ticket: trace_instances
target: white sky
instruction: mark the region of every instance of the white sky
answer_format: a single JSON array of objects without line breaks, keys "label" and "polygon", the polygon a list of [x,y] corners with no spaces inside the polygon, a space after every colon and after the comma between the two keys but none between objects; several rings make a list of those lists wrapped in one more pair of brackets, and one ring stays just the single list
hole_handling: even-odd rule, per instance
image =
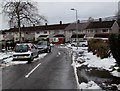
[{"label": "white sky", "polygon": [[[58,21],[63,21],[63,23],[65,23],[74,22],[75,20],[75,11],[69,10],[72,8],[73,8],[77,9],[78,13],[78,19],[83,20],[87,20],[89,16],[90,17],[96,18],[105,17],[114,16],[118,10],[118,1],[120,0],[99,0],[101,1],[95,0],[85,0],[87,1],[83,0],[62,0],[58,1],[52,0],[33,0],[39,2],[38,5],[38,7],[40,15],[44,15],[47,19],[48,20],[48,24],[55,24],[60,22]],[[8,24],[7,23],[7,19],[3,16],[0,15],[0,29],[4,29],[9,28]],[[0,1],[1,3],[1,0]]]}]

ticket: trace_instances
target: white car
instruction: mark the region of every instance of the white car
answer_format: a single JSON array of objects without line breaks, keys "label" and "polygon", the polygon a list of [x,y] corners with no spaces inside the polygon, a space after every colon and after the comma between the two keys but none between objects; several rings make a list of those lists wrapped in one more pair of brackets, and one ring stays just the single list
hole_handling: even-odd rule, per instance
[{"label": "white car", "polygon": [[[79,46],[80,47],[84,47],[88,46],[88,42],[86,41],[79,41],[78,47]],[[77,47],[77,42],[73,42],[72,41],[71,46]]]},{"label": "white car", "polygon": [[13,61],[16,60],[27,60],[30,64],[31,60],[32,62],[35,57],[38,57],[39,53],[38,55],[38,49],[34,44],[30,43],[19,43],[21,44],[16,44],[15,49],[14,47],[13,57]]}]

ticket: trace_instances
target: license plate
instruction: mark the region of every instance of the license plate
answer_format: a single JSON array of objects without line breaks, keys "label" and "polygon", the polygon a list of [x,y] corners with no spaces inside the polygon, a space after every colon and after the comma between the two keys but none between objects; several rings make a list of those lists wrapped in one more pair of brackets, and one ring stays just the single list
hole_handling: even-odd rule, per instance
[{"label": "license plate", "polygon": [[18,56],[18,58],[24,58],[24,56]]}]

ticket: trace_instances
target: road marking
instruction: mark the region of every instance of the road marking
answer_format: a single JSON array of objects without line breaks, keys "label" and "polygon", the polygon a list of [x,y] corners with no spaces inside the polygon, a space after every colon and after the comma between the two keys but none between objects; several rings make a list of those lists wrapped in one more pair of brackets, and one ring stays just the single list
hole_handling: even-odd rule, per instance
[{"label": "road marking", "polygon": [[59,53],[58,51],[58,55],[61,55],[60,51]]},{"label": "road marking", "polygon": [[31,70],[25,77],[26,78],[28,78],[38,67],[42,64],[40,63],[35,67],[33,67],[35,68]]},{"label": "road marking", "polygon": [[56,57],[60,56],[61,54],[62,53],[58,52]]}]

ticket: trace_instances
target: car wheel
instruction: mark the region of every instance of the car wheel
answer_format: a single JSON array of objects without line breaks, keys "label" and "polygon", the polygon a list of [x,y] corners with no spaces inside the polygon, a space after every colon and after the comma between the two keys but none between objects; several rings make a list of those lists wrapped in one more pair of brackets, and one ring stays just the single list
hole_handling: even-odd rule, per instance
[{"label": "car wheel", "polygon": [[39,56],[39,52],[36,57],[37,59]]},{"label": "car wheel", "polygon": [[15,61],[15,59],[11,60],[14,61]]},{"label": "car wheel", "polygon": [[71,46],[75,47],[75,45],[73,43]]},{"label": "car wheel", "polygon": [[49,49],[49,54],[51,51],[51,49]]},{"label": "car wheel", "polygon": [[46,53],[49,53],[50,51],[50,49],[46,49]]},{"label": "car wheel", "polygon": [[47,53],[51,52],[49,51],[51,50],[47,49]]},{"label": "car wheel", "polygon": [[30,58],[28,61],[28,63],[31,63],[32,62],[34,58],[32,54]]}]

